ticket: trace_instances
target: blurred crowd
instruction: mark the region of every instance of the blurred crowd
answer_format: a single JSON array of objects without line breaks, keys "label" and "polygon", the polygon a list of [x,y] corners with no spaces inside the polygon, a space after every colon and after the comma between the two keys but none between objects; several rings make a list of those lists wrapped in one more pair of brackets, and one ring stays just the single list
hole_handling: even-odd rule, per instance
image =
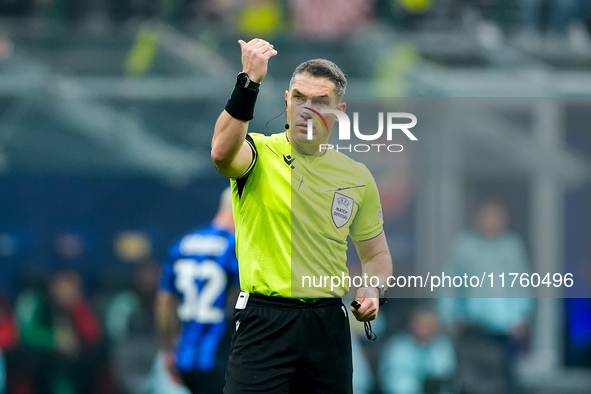
[{"label": "blurred crowd", "polygon": [[31,16],[77,24],[92,23],[120,24],[134,20],[157,19],[165,20],[173,25],[201,30],[209,28],[223,30],[230,28],[251,37],[259,34],[267,38],[285,32],[321,39],[342,38],[361,29],[366,31],[381,26],[388,26],[397,30],[448,30],[463,31],[467,37],[473,37],[484,47],[493,48],[509,43],[529,49],[562,48],[564,43],[573,50],[582,52],[590,46],[589,32],[591,21],[590,9],[591,2],[585,0],[346,0],[172,0],[0,0],[0,16],[13,17]]},{"label": "blurred crowd", "polygon": [[[510,43],[528,50],[566,49],[581,53],[590,53],[591,0],[248,0],[0,0],[0,17],[17,18],[29,17],[75,24],[100,22],[109,25],[123,25],[137,20],[161,19],[183,28],[232,28],[248,36],[261,35],[267,37],[287,31],[314,38],[329,39],[345,38],[351,33],[376,28],[376,20],[398,31],[455,28],[472,35],[483,47],[491,49]],[[73,269],[60,269],[54,272],[32,270],[24,272],[17,296],[8,298],[0,295],[0,393],[30,394],[111,393],[167,392],[150,386],[158,350],[153,315],[153,301],[158,288],[159,265],[152,262],[135,263],[131,280],[123,280],[117,272],[109,273],[90,290],[85,276]],[[375,329],[381,338],[375,343],[366,341],[362,332],[355,334],[354,345],[365,364],[355,366],[356,393],[412,394],[417,393],[519,393],[520,383],[515,373],[516,363],[528,353],[535,306],[527,293],[520,299],[471,299],[469,294],[452,294],[455,298],[436,303],[424,303],[412,300],[391,300]],[[525,246],[520,237],[508,230],[508,213],[499,201],[488,201],[478,208],[475,217],[475,227],[459,234],[449,251],[448,271],[466,272],[468,264],[472,269],[500,265],[494,256],[505,255],[504,268],[526,273],[530,269]],[[12,52],[12,43],[0,32],[0,60]],[[591,364],[591,344],[576,354],[581,363]]]},{"label": "blurred crowd", "polygon": [[30,394],[37,393],[67,394],[74,393],[125,393],[138,392],[136,387],[142,387],[151,368],[157,349],[152,313],[154,297],[159,277],[159,268],[149,263],[137,265],[133,275],[133,282],[130,287],[111,285],[118,280],[112,277],[94,297],[88,297],[82,276],[74,270],[62,270],[48,274],[41,270],[30,270],[23,281],[24,285],[13,304],[2,298],[0,302],[0,383],[0,393]]}]

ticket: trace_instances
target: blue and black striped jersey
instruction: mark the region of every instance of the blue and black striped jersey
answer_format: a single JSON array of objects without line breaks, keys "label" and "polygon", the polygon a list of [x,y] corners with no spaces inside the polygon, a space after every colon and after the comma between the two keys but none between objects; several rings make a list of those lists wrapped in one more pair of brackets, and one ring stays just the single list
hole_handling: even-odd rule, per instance
[{"label": "blue and black striped jersey", "polygon": [[177,364],[181,371],[195,370],[208,371],[214,367],[217,348],[226,328],[226,314],[225,309],[229,282],[238,283],[238,265],[235,252],[235,236],[224,230],[209,225],[193,231],[181,238],[169,251],[168,258],[163,265],[163,274],[160,281],[161,289],[177,295],[180,300],[178,315],[182,323],[182,330],[177,345]]}]

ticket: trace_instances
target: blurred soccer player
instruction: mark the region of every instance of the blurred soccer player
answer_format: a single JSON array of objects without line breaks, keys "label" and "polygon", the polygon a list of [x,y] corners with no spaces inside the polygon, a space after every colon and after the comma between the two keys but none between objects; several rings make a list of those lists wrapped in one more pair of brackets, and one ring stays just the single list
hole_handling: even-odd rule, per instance
[{"label": "blurred soccer player", "polygon": [[359,321],[368,322],[377,316],[380,301],[385,302],[385,281],[392,271],[392,263],[383,229],[380,200],[375,181],[366,167],[333,150],[319,150],[321,144],[327,144],[336,115],[324,115],[325,123],[313,124],[312,139],[308,139],[307,122],[313,116],[310,107],[345,111],[346,104],[342,101],[346,84],[345,76],[336,64],[324,59],[309,60],[296,68],[284,97],[287,111],[287,131],[267,137],[261,134],[247,133],[260,85],[266,74],[269,59],[278,53],[272,45],[260,38],[247,42],[240,40],[243,71],[239,75],[232,95],[216,124],[212,144],[212,158],[219,172],[231,179],[236,228],[241,290],[234,317],[236,328],[229,357],[225,394],[262,392],[267,393],[333,393],[346,394],[352,392],[352,361],[350,331],[346,309],[340,298],[350,289],[346,282],[332,289],[330,283],[318,287],[304,286],[303,278],[347,275],[346,261],[347,239],[351,237],[361,260],[364,274],[377,277],[377,281],[358,290],[356,298],[360,305],[351,311]]},{"label": "blurred soccer player", "polygon": [[[193,231],[183,237],[170,249],[168,259],[163,265],[163,271],[156,303],[156,317],[159,333],[165,353],[165,365],[173,381],[184,384],[193,393],[222,393],[225,369],[225,355],[218,356],[218,348],[226,330],[226,304],[228,285],[233,280],[237,282],[237,264],[235,252],[234,223],[232,216],[230,188],[227,188],[222,195],[219,209],[211,224]],[[178,325],[179,319],[182,324],[180,336],[178,334]]]}]

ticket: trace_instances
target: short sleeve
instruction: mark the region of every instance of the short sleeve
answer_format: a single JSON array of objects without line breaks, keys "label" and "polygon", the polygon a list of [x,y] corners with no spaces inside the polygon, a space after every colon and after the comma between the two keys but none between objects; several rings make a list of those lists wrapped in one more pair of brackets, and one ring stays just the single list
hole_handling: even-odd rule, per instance
[{"label": "short sleeve", "polygon": [[358,211],[350,228],[350,238],[357,242],[372,239],[381,233],[383,229],[383,216],[379,193],[375,180],[367,168],[363,166],[366,173],[367,180],[362,199],[359,205]]},{"label": "short sleeve", "polygon": [[236,178],[238,179],[243,178],[247,176],[256,164],[260,150],[264,145],[265,137],[261,134],[251,133],[246,135],[245,140],[250,147],[252,151],[252,159],[251,163],[246,171],[241,175]]}]

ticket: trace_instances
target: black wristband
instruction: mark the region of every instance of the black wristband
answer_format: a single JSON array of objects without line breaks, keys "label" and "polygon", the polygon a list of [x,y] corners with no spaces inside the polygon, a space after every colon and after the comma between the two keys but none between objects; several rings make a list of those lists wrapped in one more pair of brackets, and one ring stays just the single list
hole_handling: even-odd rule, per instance
[{"label": "black wristband", "polygon": [[246,88],[240,86],[237,82],[231,96],[226,105],[225,110],[234,118],[244,121],[249,121],[253,119],[254,109],[259,89],[259,84],[250,84],[255,86],[251,88],[250,86]]}]

